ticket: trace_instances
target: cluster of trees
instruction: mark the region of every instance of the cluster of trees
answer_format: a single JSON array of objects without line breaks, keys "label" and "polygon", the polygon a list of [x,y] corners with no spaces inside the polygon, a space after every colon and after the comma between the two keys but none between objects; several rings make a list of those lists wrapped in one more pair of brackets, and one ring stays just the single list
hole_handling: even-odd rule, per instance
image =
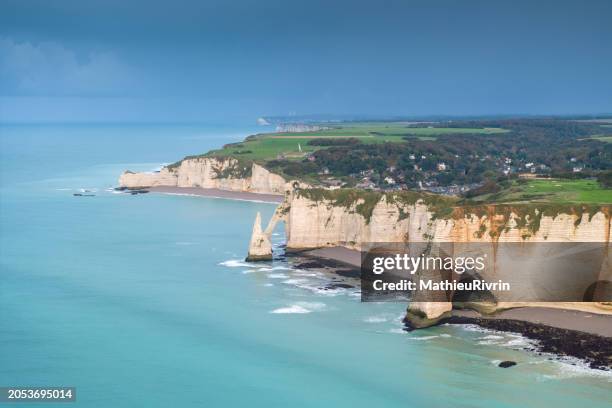
[{"label": "cluster of trees", "polygon": [[408,126],[417,128],[424,127],[459,128],[475,128],[479,129],[490,128],[497,128],[506,129],[518,134],[545,135],[553,135],[566,138],[576,138],[587,137],[596,134],[601,133],[602,129],[599,124],[593,123],[574,121],[555,119],[525,119],[518,118],[514,119],[483,120],[453,121],[439,122],[434,124],[428,123],[416,124]]},{"label": "cluster of trees", "polygon": [[361,143],[359,139],[352,137],[348,138],[316,138],[308,141],[307,145],[318,146],[354,146]]},{"label": "cluster of trees", "polygon": [[608,188],[612,188],[612,171],[607,171],[599,173],[597,178],[599,182],[603,187]]},{"label": "cluster of trees", "polygon": [[313,162],[308,161],[300,162],[285,160],[271,160],[266,163],[266,168],[275,172],[284,174],[291,177],[300,178],[307,176],[312,176],[317,174],[320,170],[320,166]]}]

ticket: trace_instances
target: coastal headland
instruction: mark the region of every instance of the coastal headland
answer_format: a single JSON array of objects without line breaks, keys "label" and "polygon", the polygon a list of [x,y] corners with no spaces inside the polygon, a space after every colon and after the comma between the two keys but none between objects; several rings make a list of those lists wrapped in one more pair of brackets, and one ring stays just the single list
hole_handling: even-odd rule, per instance
[{"label": "coastal headland", "polygon": [[[272,202],[280,204],[264,229],[259,214],[255,221],[247,260],[272,260],[270,236],[278,222],[285,222],[286,251],[334,260],[357,267],[361,245],[374,242],[458,242],[483,244],[489,248],[492,255],[501,259],[506,255],[498,249],[500,243],[575,242],[598,242],[606,248],[600,262],[599,282],[612,282],[612,262],[609,250],[612,207],[612,193],[597,163],[585,163],[585,157],[567,159],[567,167],[578,161],[592,172],[590,178],[566,179],[551,171],[552,162],[540,163],[536,172],[530,158],[512,156],[501,140],[507,135],[527,137],[511,124],[494,128],[471,123],[459,128],[416,128],[402,124],[368,130],[366,126],[293,134],[258,135],[202,155],[189,157],[152,173],[124,172],[119,179],[120,186],[127,188],[146,188],[153,192]],[[467,321],[486,326],[493,320],[521,320],[530,334],[535,324],[610,339],[609,327],[612,322],[612,305],[604,302],[568,302],[560,304],[529,302],[508,302],[503,293],[491,292],[495,302],[486,305],[454,301],[452,294],[436,301],[415,299],[409,304],[405,321],[410,328],[423,328],[444,322]],[[460,186],[456,184],[465,167],[460,149],[455,149],[455,161],[434,150],[428,157],[421,149],[437,144],[448,147],[451,134],[465,142],[467,136],[499,146],[498,156],[467,156],[465,160],[485,163],[503,175]],[[327,155],[350,154],[355,146],[371,151],[404,149],[412,171],[399,173],[395,170],[404,163],[391,153],[384,168],[335,170]],[[415,172],[430,180],[448,180],[450,187],[427,188],[421,180],[411,189],[409,179]],[[504,268],[502,262],[492,275],[483,279],[509,279],[532,271]],[[583,136],[595,131],[588,126],[562,140],[570,152]],[[606,142],[589,140],[584,149],[610,155]],[[427,160],[438,162],[432,170],[423,170]],[[597,366],[606,366],[598,356],[589,362]],[[519,170],[536,177],[518,177]],[[552,127],[556,131],[565,124],[555,123]],[[527,249],[521,256],[532,256]],[[548,138],[558,138],[553,131]],[[500,331],[508,325],[499,323]],[[567,355],[581,356],[566,350]]]}]

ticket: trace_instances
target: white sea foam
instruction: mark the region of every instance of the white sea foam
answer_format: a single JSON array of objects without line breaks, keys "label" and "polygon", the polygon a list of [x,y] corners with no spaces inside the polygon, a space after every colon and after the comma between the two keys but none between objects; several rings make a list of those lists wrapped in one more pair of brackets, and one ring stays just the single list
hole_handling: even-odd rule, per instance
[{"label": "white sea foam", "polygon": [[573,357],[556,357],[552,362],[554,365],[555,372],[551,374],[543,374],[540,379],[547,380],[559,380],[578,377],[598,377],[606,380],[612,384],[612,371],[608,370],[600,370],[591,368],[583,361]]},{"label": "white sea foam", "polygon": [[401,334],[405,335],[406,333],[403,329],[399,328],[393,328],[388,331],[390,333],[397,334]]},{"label": "white sea foam", "polygon": [[270,278],[275,279],[285,279],[289,277],[288,275],[280,273],[272,273],[274,274],[270,274],[266,275]]},{"label": "white sea foam", "polygon": [[504,336],[498,335],[487,335],[478,339],[485,340],[489,340],[504,339]]},{"label": "white sea foam", "polygon": [[497,341],[493,340],[484,340],[476,342],[478,343],[476,344],[480,345],[499,345],[501,344]]},{"label": "white sea foam", "polygon": [[308,308],[313,311],[320,311],[326,308],[326,304],[321,302],[300,302],[299,304],[303,306]]},{"label": "white sea foam", "polygon": [[421,341],[425,341],[434,339],[440,337],[437,335],[432,335],[430,336],[409,336],[408,338],[412,340]]},{"label": "white sea foam", "polygon": [[288,307],[280,308],[274,310],[269,313],[278,314],[302,314],[311,313],[311,311],[301,306],[297,305],[293,305]]},{"label": "white sea foam", "polygon": [[298,270],[297,270],[293,273],[298,276],[309,277],[318,277],[322,275],[319,273],[313,272],[309,272]]},{"label": "white sea foam", "polygon": [[504,346],[513,348],[522,349],[531,348],[535,346],[536,341],[528,339],[524,337],[515,336],[517,337],[513,338],[506,342],[502,344]]},{"label": "white sea foam", "polygon": [[330,289],[318,287],[309,286],[303,285],[305,286],[299,286],[312,291],[317,294],[331,297],[346,293],[346,290],[342,288],[336,288]]},{"label": "white sea foam", "polygon": [[298,302],[298,303],[285,307],[276,309],[270,312],[274,314],[305,314],[322,310],[327,306],[323,303],[315,302]]},{"label": "white sea foam", "polygon": [[297,278],[294,278],[283,281],[283,283],[291,285],[301,285],[308,282],[308,280],[304,279]]},{"label": "white sea foam", "polygon": [[228,260],[223,262],[222,262],[218,265],[220,265],[228,267],[256,267],[252,264],[248,263],[241,260]]},{"label": "white sea foam", "polygon": [[[346,289],[342,288],[327,288],[325,287],[329,282],[322,280],[312,280],[296,278],[292,278],[285,281],[284,283],[288,284],[301,289],[307,290],[318,295],[329,296],[336,296],[340,294],[346,293]],[[267,275],[271,277],[273,275]]]},{"label": "white sea foam", "polygon": [[502,345],[507,339],[507,338],[501,335],[493,334],[489,334],[484,336],[476,338],[477,344],[482,345]]},{"label": "white sea foam", "polygon": [[271,267],[262,267],[258,268],[258,271],[261,272],[268,272],[280,270],[291,270],[291,268],[284,266],[275,266]]},{"label": "white sea foam", "polygon": [[474,324],[463,324],[459,325],[463,330],[471,332],[482,333],[486,335],[476,338],[477,341],[488,342],[491,344],[503,344],[507,340],[515,340],[517,341],[509,345],[517,344],[520,341],[528,340],[530,344],[534,342],[526,338],[519,334],[506,332],[492,329],[484,328],[478,325]]},{"label": "white sea foam", "polygon": [[494,331],[487,329],[486,329],[479,326],[475,324],[461,324],[459,325],[463,330],[471,332],[490,333]]},{"label": "white sea foam", "polygon": [[386,322],[389,320],[385,317],[383,316],[368,316],[370,317],[366,317],[363,321],[367,323],[381,323]]},{"label": "white sea foam", "polygon": [[477,345],[492,345],[513,348],[513,349],[532,350],[536,347],[537,341],[529,339],[519,334],[502,332],[489,329],[476,330],[475,328],[470,327],[466,330],[487,333],[494,333],[492,334],[488,334],[484,336],[476,338]]}]

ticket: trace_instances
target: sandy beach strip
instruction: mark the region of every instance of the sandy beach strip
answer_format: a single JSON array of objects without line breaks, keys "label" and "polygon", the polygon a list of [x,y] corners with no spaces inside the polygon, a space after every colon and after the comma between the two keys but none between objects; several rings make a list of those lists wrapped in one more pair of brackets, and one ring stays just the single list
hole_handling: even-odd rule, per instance
[{"label": "sandy beach strip", "polygon": [[360,251],[354,250],[339,246],[334,247],[322,248],[302,252],[303,255],[316,258],[321,258],[343,263],[356,268],[361,268],[361,255]]},{"label": "sandy beach strip", "polygon": [[234,191],[211,188],[185,187],[175,187],[162,186],[158,187],[154,187],[146,188],[146,190],[156,193],[180,195],[199,196],[205,197],[249,201],[271,203],[281,203],[285,199],[283,195],[268,194],[260,193]]},{"label": "sandy beach strip", "polygon": [[518,308],[505,310],[497,313],[491,316],[481,315],[475,311],[467,310],[453,310],[453,316],[472,318],[504,320],[518,320],[531,323],[594,334],[600,336],[612,338],[612,315],[586,312],[585,311],[561,309],[554,307],[520,307]]}]

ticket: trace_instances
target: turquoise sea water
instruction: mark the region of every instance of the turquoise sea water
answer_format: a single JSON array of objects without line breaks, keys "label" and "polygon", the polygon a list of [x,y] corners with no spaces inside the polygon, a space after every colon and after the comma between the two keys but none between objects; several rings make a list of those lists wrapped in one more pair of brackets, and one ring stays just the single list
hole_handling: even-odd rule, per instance
[{"label": "turquoise sea water", "polygon": [[[480,330],[470,326],[445,326],[409,333],[401,331],[402,304],[361,304],[355,290],[319,291],[330,276],[296,269],[282,260],[269,264],[242,263],[255,213],[260,210],[266,219],[274,212],[272,204],[181,196],[115,194],[109,190],[123,169],[144,170],[239,139],[261,129],[230,126],[2,125],[0,133],[0,386],[77,386],[77,402],[72,407],[222,407],[226,406],[359,407],[605,407],[612,398],[612,376],[534,354],[522,337]],[[511,369],[498,369],[495,362],[508,359],[519,362]],[[72,197],[81,188],[96,190],[96,197]],[[280,229],[274,243],[283,244]]]}]

